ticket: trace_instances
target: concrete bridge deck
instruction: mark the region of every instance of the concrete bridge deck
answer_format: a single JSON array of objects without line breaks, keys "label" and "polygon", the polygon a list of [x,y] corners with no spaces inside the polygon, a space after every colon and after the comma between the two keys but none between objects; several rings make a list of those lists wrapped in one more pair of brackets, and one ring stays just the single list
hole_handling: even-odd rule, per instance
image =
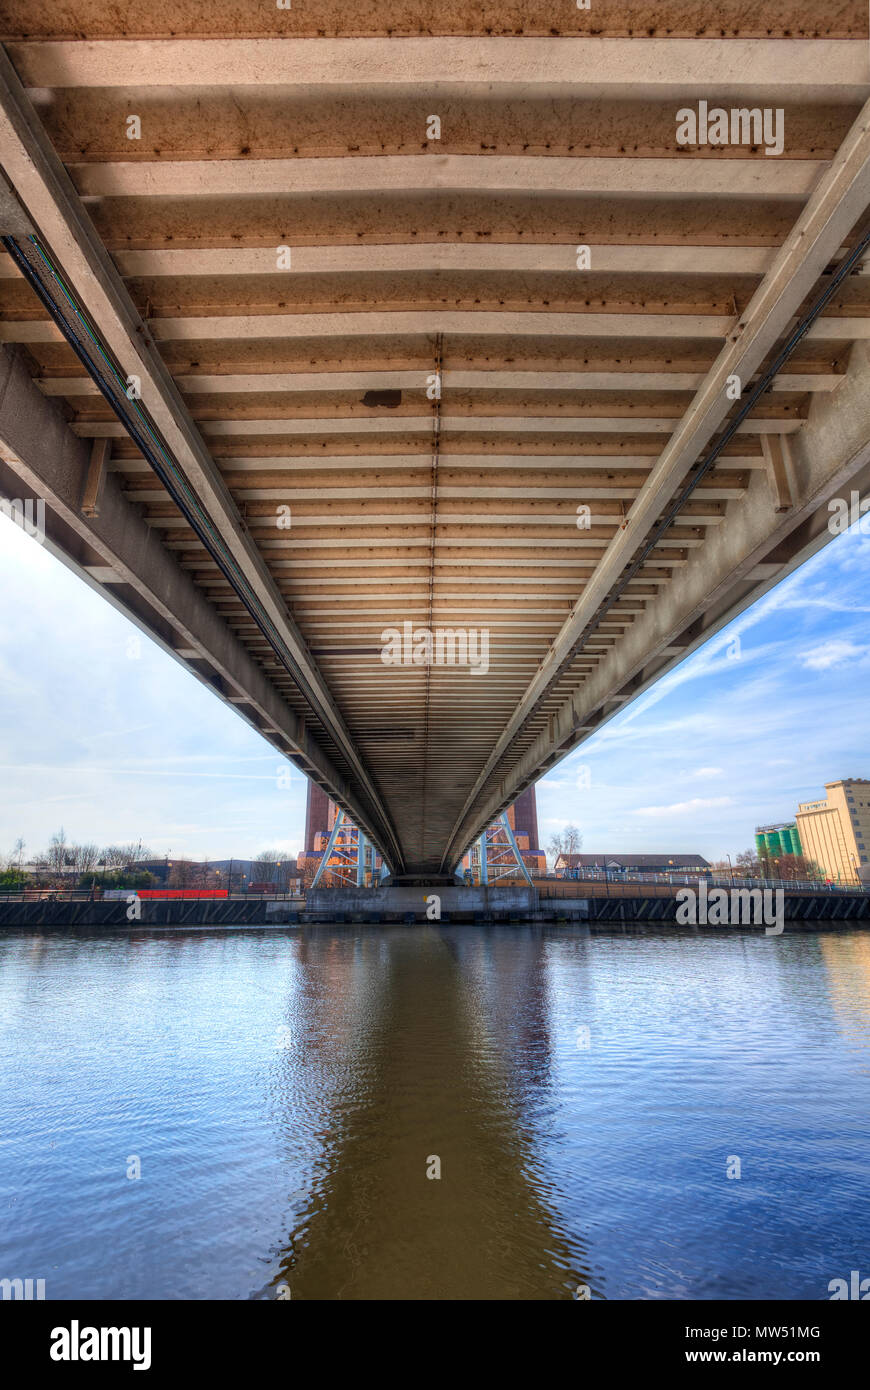
[{"label": "concrete bridge deck", "polygon": [[[827,10],[785,0],[751,13],[744,3],[510,4],[385,5],[278,9],[256,0],[112,6],[93,0],[46,6],[5,0],[0,53],[0,496],[45,501],[47,543],[315,781],[365,829],[396,873],[450,872],[472,839],[522,791],[828,538],[829,501],[870,492],[870,143],[868,9],[850,0]],[[762,139],[682,144],[679,126],[700,104],[782,120],[781,149]],[[486,661],[434,664],[424,637],[446,631],[487,639]],[[384,664],[385,630],[423,634],[416,661]]]}]

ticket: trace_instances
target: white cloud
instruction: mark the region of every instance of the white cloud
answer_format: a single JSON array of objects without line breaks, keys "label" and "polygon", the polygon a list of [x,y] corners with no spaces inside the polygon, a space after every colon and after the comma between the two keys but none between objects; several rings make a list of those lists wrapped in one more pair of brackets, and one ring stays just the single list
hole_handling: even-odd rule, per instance
[{"label": "white cloud", "polygon": [[832,639],[822,644],[812,651],[803,654],[801,660],[804,667],[815,670],[826,670],[866,656],[870,652],[870,648],[859,645],[847,639]]},{"label": "white cloud", "polygon": [[693,798],[687,801],[674,803],[669,805],[649,806],[636,808],[632,814],[646,816],[675,815],[692,813],[700,810],[733,805],[733,798],[728,796],[713,798]]}]

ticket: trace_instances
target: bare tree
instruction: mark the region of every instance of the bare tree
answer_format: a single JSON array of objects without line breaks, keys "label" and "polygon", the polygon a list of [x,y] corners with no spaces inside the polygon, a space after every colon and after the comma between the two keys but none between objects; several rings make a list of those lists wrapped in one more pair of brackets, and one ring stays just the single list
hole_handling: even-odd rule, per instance
[{"label": "bare tree", "polygon": [[817,863],[802,855],[783,855],[777,862],[776,867],[777,871],[775,875],[786,881],[814,880],[819,881],[824,879],[825,875]]},{"label": "bare tree", "polygon": [[301,887],[303,892],[307,891],[311,886],[318,867],[318,861],[306,856],[303,860],[301,870],[299,870],[299,875],[301,882]]},{"label": "bare tree", "polygon": [[203,862],[192,864],[190,880],[187,886],[199,889],[215,890],[222,886],[222,877],[220,869],[212,866],[207,858]]},{"label": "bare tree", "polygon": [[[786,881],[810,880],[824,881],[827,876],[817,863],[802,855],[786,854],[774,856],[764,852],[755,862],[754,866],[748,863],[744,871],[763,877],[777,878]],[[748,858],[751,852],[736,856],[738,863]]]},{"label": "bare tree", "polygon": [[172,862],[170,869],[168,886],[174,888],[184,888],[192,886],[193,868],[191,861],[181,858],[176,858]]},{"label": "bare tree", "polygon": [[578,853],[582,844],[582,837],[576,827],[572,825],[567,825],[562,832],[553,833],[547,846],[547,852],[552,856],[554,863],[560,855],[565,855]]},{"label": "bare tree", "polygon": [[155,857],[147,846],[146,848],[140,842],[106,846],[100,854],[100,861],[105,863],[109,867],[121,867]]},{"label": "bare tree", "polygon": [[99,847],[95,844],[90,843],[79,845],[73,845],[69,848],[75,870],[78,874],[86,873],[93,869],[99,861],[100,854]]},{"label": "bare tree", "polygon": [[564,836],[562,832],[554,832],[551,836],[547,846],[547,852],[552,856],[554,860],[561,854],[565,852]]},{"label": "bare tree", "polygon": [[62,828],[52,836],[47,850],[34,855],[33,861],[35,866],[49,882],[61,879],[65,868],[71,865],[70,846],[66,838],[65,832]]},{"label": "bare tree", "polygon": [[57,872],[62,871],[69,861],[70,848],[63,827],[53,835],[49,845],[48,855],[50,867]]},{"label": "bare tree", "polygon": [[63,827],[51,837],[48,849],[45,855],[41,857],[49,871],[54,874],[61,874],[69,862],[70,846],[66,838]]},{"label": "bare tree", "polygon": [[259,881],[269,883],[275,883],[279,877],[279,865],[283,865],[285,857],[280,850],[270,849],[259,853],[251,863],[256,867],[252,871],[252,877]]}]

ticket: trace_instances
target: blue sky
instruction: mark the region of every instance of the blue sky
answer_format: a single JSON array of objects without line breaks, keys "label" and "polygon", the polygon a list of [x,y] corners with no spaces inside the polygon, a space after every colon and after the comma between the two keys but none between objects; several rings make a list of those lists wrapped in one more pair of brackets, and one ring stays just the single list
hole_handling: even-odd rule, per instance
[{"label": "blue sky", "polygon": [[[0,854],[9,852],[19,834],[26,840],[25,857],[41,849],[61,825],[70,839],[103,844],[141,839],[157,853],[249,857],[266,847],[294,853],[302,844],[306,781],[236,715],[48,552],[0,514]],[[542,841],[570,821],[579,828],[586,851],[695,851],[713,859],[751,846],[755,824],[793,817],[798,801],[822,796],[825,781],[870,775],[870,537],[854,529],[828,546],[576,751],[537,786]]]}]

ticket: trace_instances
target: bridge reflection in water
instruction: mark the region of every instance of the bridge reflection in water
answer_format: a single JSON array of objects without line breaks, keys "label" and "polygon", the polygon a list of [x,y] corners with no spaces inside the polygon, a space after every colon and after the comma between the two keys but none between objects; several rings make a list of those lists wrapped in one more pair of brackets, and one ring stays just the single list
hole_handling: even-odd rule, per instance
[{"label": "bridge reflection in water", "polygon": [[[577,1286],[590,1284],[582,1247],[561,1233],[537,1165],[532,1137],[535,1111],[546,1110],[551,1083],[545,958],[535,937],[522,932],[505,951],[494,953],[486,936],[431,928],[355,937],[308,936],[299,954],[308,978],[299,1033],[311,1040],[302,1059],[288,1051],[275,1079],[277,1097],[296,1092],[300,1060],[323,1087],[323,1152],[309,1205],[295,1226],[272,1282],[271,1297],[285,1285],[291,1298],[544,1299],[576,1296]],[[341,1038],[341,1057],[335,1056],[335,1038]]]}]

